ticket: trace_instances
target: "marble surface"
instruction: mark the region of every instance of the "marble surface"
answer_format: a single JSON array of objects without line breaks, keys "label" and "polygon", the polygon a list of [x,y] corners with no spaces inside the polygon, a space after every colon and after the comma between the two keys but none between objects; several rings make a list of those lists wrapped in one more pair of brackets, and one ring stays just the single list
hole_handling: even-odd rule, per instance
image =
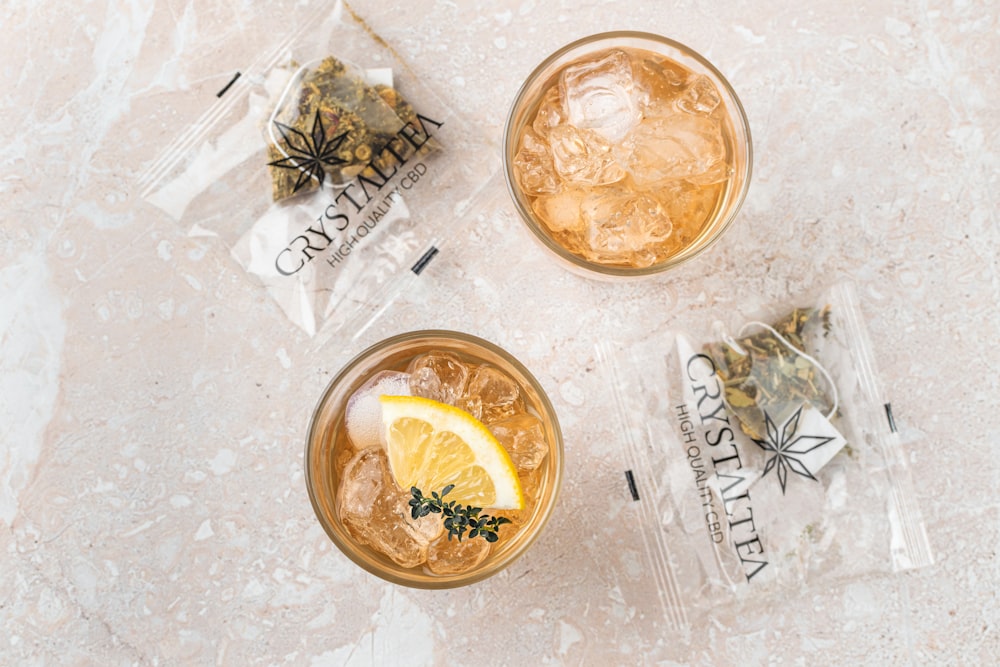
[{"label": "marble surface", "polygon": [[[519,82],[543,56],[576,37],[613,28],[643,29],[673,37],[698,49],[727,74],[748,110],[755,151],[753,182],[736,226],[709,252],[662,279],[622,285],[588,281],[557,268],[518,226],[501,183],[494,178],[466,234],[366,330],[311,338],[295,327],[216,242],[199,238],[139,197],[134,184],[165,144],[198,116],[237,70],[315,8],[306,2],[238,3],[107,0],[85,3],[11,1],[0,9],[2,101],[0,268],[0,663],[7,665],[730,664],[995,664],[1000,657],[1000,501],[997,332],[1000,162],[999,7],[989,0],[943,3],[880,0],[850,7],[838,2],[540,2],[354,1],[353,8],[381,38],[495,145]],[[893,403],[936,562],[918,570],[815,583],[749,615],[714,614],[694,629],[700,642],[662,631],[651,619],[653,598],[622,598],[612,577],[630,565],[632,526],[610,520],[603,499],[618,482],[611,406],[603,401],[594,340],[633,337],[710,317],[743,300],[778,301],[844,277],[856,281],[886,393]],[[566,478],[558,511],[539,542],[507,572],[468,589],[432,593],[395,587],[360,571],[331,545],[314,517],[303,485],[302,444],[314,401],[345,358],[381,335],[427,325],[460,328],[495,340],[531,367],[554,400],[566,438]],[[498,170],[499,152],[478,158]]]}]

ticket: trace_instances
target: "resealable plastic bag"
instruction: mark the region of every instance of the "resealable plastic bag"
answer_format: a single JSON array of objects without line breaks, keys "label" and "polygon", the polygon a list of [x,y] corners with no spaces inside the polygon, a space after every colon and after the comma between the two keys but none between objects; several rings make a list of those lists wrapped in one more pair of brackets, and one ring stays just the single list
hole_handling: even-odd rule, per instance
[{"label": "resealable plastic bag", "polygon": [[634,602],[651,599],[649,588],[655,586],[667,626],[686,629],[707,614],[731,613],[804,591],[807,587],[873,573],[907,569],[932,563],[931,553],[889,403],[883,399],[867,333],[852,285],[840,283],[818,295],[748,313],[726,313],[700,331],[653,332],[644,342],[621,349],[612,342],[599,343],[598,352],[620,419],[626,510],[643,533],[636,537],[646,561],[635,577],[619,577],[622,595]]},{"label": "resealable plastic bag", "polygon": [[447,103],[424,86],[405,63],[337,0],[325,3],[295,31],[240,72],[200,120],[178,137],[139,179],[143,197],[181,222],[192,235],[218,238],[248,273],[261,282],[295,324],[312,336],[324,326],[329,331],[370,319],[449,239],[460,235],[469,209],[495,169],[496,150]]}]

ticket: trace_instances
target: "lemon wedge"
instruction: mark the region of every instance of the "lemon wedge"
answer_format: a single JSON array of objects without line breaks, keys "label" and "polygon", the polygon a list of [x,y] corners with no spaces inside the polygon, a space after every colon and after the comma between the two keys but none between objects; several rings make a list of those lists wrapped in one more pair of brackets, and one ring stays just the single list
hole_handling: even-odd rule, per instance
[{"label": "lemon wedge", "polygon": [[415,486],[426,495],[442,491],[447,485],[455,485],[445,500],[483,508],[506,509],[522,509],[524,505],[523,491],[510,456],[485,425],[468,413],[450,405],[422,397],[382,395],[379,399],[382,409],[382,420],[390,469],[397,484],[406,491]]}]

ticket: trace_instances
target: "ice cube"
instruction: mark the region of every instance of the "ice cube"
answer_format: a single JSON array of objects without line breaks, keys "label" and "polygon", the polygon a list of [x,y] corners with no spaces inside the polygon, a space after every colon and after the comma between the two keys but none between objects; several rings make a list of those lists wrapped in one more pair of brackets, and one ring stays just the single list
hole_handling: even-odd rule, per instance
[{"label": "ice cube", "polygon": [[458,406],[487,424],[501,420],[524,411],[524,406],[519,387],[514,380],[496,368],[488,365],[482,365],[473,371],[468,383],[465,394],[460,400]]},{"label": "ice cube", "polygon": [[582,230],[584,225],[581,210],[581,204],[586,195],[585,191],[573,188],[567,188],[559,192],[538,197],[532,205],[534,211],[546,226],[552,231]]},{"label": "ice cube", "polygon": [[514,159],[514,173],[521,188],[527,195],[535,195],[555,192],[559,187],[554,168],[551,150],[550,146],[532,130],[526,130],[521,139],[520,147]]},{"label": "ice cube", "polygon": [[566,114],[558,86],[552,86],[544,94],[535,118],[532,123],[533,130],[540,138],[545,138],[551,129],[566,122]]},{"label": "ice cube", "polygon": [[[484,561],[490,551],[490,543],[479,537],[474,538],[464,537],[461,542],[456,538],[449,539],[446,533],[430,544],[427,555],[427,567],[436,574],[455,574],[467,571],[477,566]],[[500,530],[505,528],[501,525]],[[505,527],[510,530],[509,526]]]},{"label": "ice cube", "polygon": [[633,73],[637,86],[643,90],[650,105],[659,100],[668,99],[673,100],[683,88],[689,76],[688,70],[674,61],[664,58],[639,58],[633,66]]},{"label": "ice cube", "polygon": [[636,87],[629,58],[625,52],[615,49],[600,57],[571,65],[565,69],[560,77],[560,92],[565,105],[568,123],[580,129],[591,129],[611,143],[619,143],[641,119],[641,90]]},{"label": "ice cube", "polygon": [[556,173],[565,181],[572,184],[596,186],[614,183],[624,179],[625,171],[616,159],[612,144],[599,134],[591,130],[577,128],[570,125],[562,125],[552,129],[549,135],[553,163]]},{"label": "ice cube", "polygon": [[441,514],[432,513],[414,520],[410,511],[409,500],[413,497],[409,492],[403,492],[397,499],[394,512],[403,522],[408,533],[419,545],[426,547],[445,531]]},{"label": "ice cube", "polygon": [[409,494],[398,487],[391,476],[386,455],[381,448],[367,448],[360,451],[345,468],[338,490],[338,510],[341,520],[350,533],[360,542],[370,546],[403,567],[414,567],[425,561],[429,539],[419,539],[406,510]]},{"label": "ice cube", "polygon": [[381,405],[378,398],[383,395],[410,395],[410,374],[394,371],[381,371],[370,378],[349,398],[345,416],[345,424],[348,436],[355,448],[360,449],[382,445],[382,428]]},{"label": "ice cube", "polygon": [[672,115],[647,118],[630,134],[630,142],[635,146],[626,163],[626,168],[637,185],[646,187],[665,180],[698,178],[701,183],[718,181],[711,180],[717,176],[720,181],[726,179],[725,146],[721,129],[717,121],[703,116],[677,113]]},{"label": "ice cube", "polygon": [[469,367],[455,355],[451,353],[432,352],[419,356],[412,360],[408,368],[410,374],[409,387],[414,395],[454,405],[463,394],[469,375]]},{"label": "ice cube", "polygon": [[529,413],[522,413],[501,421],[495,422],[490,425],[490,430],[508,453],[518,471],[525,471],[537,469],[549,452],[542,423],[539,418]]},{"label": "ice cube", "polygon": [[[367,520],[371,515],[372,509],[385,489],[387,460],[381,450],[373,449],[364,449],[354,455],[345,467],[342,476],[342,480],[338,488],[338,506],[342,520],[350,519]],[[380,458],[385,459],[386,465],[381,464]]]},{"label": "ice cube", "polygon": [[662,243],[672,234],[673,226],[665,208],[659,200],[646,193],[622,189],[609,189],[591,194],[582,204],[583,216],[589,227],[589,239],[592,250],[626,253],[639,251],[650,245]]},{"label": "ice cube", "polygon": [[717,89],[709,79],[702,75],[694,75],[687,83],[686,87],[676,101],[676,106],[681,110],[687,113],[705,115],[710,114],[721,102]]}]

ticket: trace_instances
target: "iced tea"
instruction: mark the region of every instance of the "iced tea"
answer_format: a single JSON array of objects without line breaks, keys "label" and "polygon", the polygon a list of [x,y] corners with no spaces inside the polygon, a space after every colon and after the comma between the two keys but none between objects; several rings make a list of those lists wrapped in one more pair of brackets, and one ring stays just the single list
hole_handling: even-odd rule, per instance
[{"label": "iced tea", "polygon": [[[381,342],[350,362],[331,384],[318,407],[311,426],[306,455],[307,483],[316,513],[333,541],[354,561],[371,572],[396,583],[431,588],[458,586],[490,576],[520,555],[534,539],[552,510],[561,475],[561,435],[551,404],[531,374],[509,354],[487,342],[464,334],[432,331],[411,333]],[[484,425],[501,444],[514,468],[525,500],[523,509],[484,509],[482,516],[503,517],[494,541],[477,537],[451,538],[439,513],[413,518],[411,489],[399,487],[393,476],[382,429],[380,396],[419,396],[453,407]],[[445,489],[421,489],[427,496]]]},{"label": "iced tea", "polygon": [[508,185],[522,215],[541,241],[578,265],[619,276],[663,270],[703,249],[729,224],[743,200],[749,180],[750,162],[749,130],[737,98],[720,74],[697,54],[667,39],[639,33],[611,33],[582,40],[555,54],[530,76],[512,109],[507,128],[505,162]]}]

